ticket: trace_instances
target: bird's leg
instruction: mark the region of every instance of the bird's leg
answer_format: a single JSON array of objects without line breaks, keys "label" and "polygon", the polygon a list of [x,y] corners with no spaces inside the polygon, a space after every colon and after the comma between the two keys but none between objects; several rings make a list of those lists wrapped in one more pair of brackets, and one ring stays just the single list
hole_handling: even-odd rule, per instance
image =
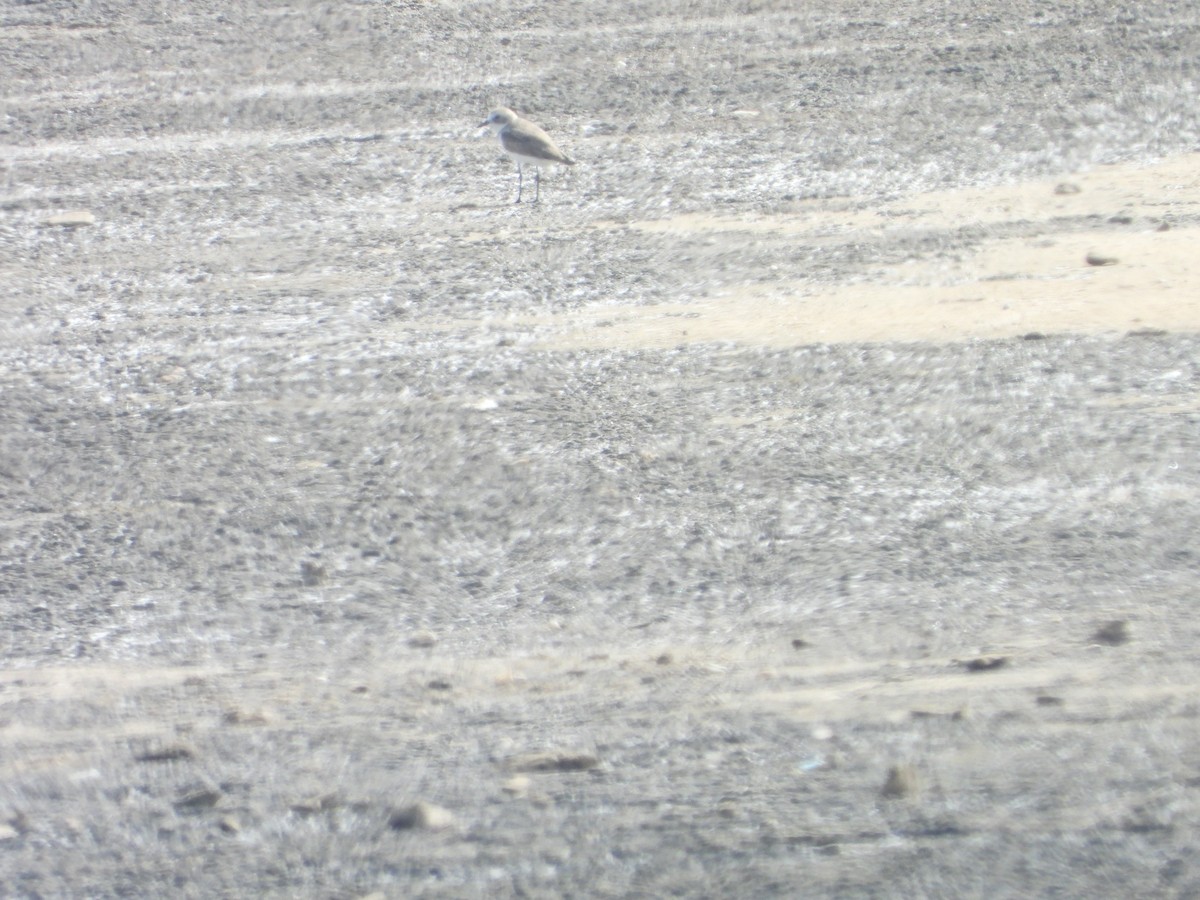
[{"label": "bird's leg", "polygon": [[535,166],[535,203],[539,202],[540,198],[540,166]]},{"label": "bird's leg", "polygon": [[522,190],[522,184],[523,180],[522,175],[522,167],[520,162],[518,160],[518,196],[516,200],[517,204],[521,202]]}]

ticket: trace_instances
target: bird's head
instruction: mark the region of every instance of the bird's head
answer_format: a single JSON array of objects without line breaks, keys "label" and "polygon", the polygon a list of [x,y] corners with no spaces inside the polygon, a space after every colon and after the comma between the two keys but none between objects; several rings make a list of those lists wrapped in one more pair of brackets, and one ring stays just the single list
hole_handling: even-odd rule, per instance
[{"label": "bird's head", "polygon": [[485,121],[481,123],[478,127],[490,127],[493,131],[498,133],[504,127],[518,120],[518,116],[510,109],[502,107],[494,110],[490,113]]}]

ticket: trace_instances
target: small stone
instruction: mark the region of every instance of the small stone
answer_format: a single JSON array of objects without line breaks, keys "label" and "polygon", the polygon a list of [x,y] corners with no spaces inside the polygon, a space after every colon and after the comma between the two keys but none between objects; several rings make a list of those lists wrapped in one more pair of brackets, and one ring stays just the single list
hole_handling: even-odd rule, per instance
[{"label": "small stone", "polygon": [[1092,636],[1092,641],[1112,646],[1118,646],[1129,642],[1131,638],[1127,622],[1123,620],[1112,620],[1100,627]]},{"label": "small stone", "polygon": [[338,808],[343,805],[341,797],[335,793],[330,793],[297,802],[291,805],[290,809],[299,815],[308,816]]},{"label": "small stone", "polygon": [[196,811],[211,808],[219,801],[222,795],[219,790],[211,789],[198,789],[185,794],[173,802],[175,808],[184,811]]},{"label": "small stone", "polygon": [[813,755],[797,764],[797,769],[802,772],[811,772],[831,768],[836,768],[836,766],[830,766],[829,761],[825,756],[819,755]]},{"label": "small stone", "polygon": [[431,648],[437,644],[437,638],[430,632],[425,631],[418,632],[410,636],[407,641],[407,645],[412,648],[425,649]]},{"label": "small stone", "polygon": [[453,814],[444,808],[426,802],[420,801],[408,807],[394,811],[389,818],[388,826],[397,830],[420,829],[435,831],[443,830],[452,826],[455,821]]},{"label": "small stone", "polygon": [[452,683],[446,680],[439,678],[435,678],[427,683],[426,687],[430,690],[446,691],[452,689]]},{"label": "small stone", "polygon": [[232,816],[224,816],[219,820],[218,825],[221,831],[227,834],[238,834],[241,830],[241,825],[238,819]]},{"label": "small stone", "polygon": [[801,650],[810,647],[811,645],[807,640],[800,638],[794,638],[791,642],[792,649]]},{"label": "small stone", "polygon": [[658,656],[655,661],[657,665],[662,666],[670,665],[674,662],[673,656],[669,653],[663,653]]},{"label": "small stone", "polygon": [[300,568],[301,582],[306,586],[316,586],[324,582],[327,576],[327,572],[324,566],[309,560],[301,561]]},{"label": "small stone", "polygon": [[981,657],[964,662],[963,665],[967,671],[972,673],[990,671],[996,670],[1007,666],[1009,662],[1009,657]]},{"label": "small stone", "polygon": [[93,213],[87,210],[72,210],[51,216],[43,221],[44,226],[74,228],[93,225],[96,221]]},{"label": "small stone", "polygon": [[1078,184],[1070,182],[1061,182],[1055,186],[1054,193],[1059,196],[1074,195],[1081,193],[1082,189]]},{"label": "small stone", "polygon": [[250,726],[259,726],[267,724],[267,718],[265,714],[259,711],[248,711],[237,709],[230,709],[225,712],[222,717],[222,721],[227,725]]},{"label": "small stone", "polygon": [[889,770],[887,778],[881,792],[882,797],[889,799],[901,799],[915,796],[920,791],[920,780],[916,769],[909,765],[893,765]]},{"label": "small stone", "polygon": [[138,762],[167,762],[193,759],[196,753],[188,747],[180,745],[174,745],[138,754],[133,758]]},{"label": "small stone", "polygon": [[910,713],[911,718],[915,720],[946,719],[953,721],[959,721],[967,717],[968,713],[964,707],[949,711],[936,711],[921,709],[913,709]]},{"label": "small stone", "polygon": [[1085,258],[1087,265],[1097,267],[1116,265],[1119,260],[1115,257],[1107,256],[1094,252],[1089,252]]},{"label": "small stone", "polygon": [[1064,700],[1060,697],[1052,695],[1041,694],[1036,697],[1036,703],[1040,706],[1061,706],[1064,704]]},{"label": "small stone", "polygon": [[1035,332],[1029,332],[1021,336],[1021,339],[1027,341],[1038,341],[1047,339],[1047,335],[1043,333],[1034,331]]},{"label": "small stone", "polygon": [[507,794],[514,797],[521,797],[527,794],[532,782],[527,775],[519,774],[506,780],[502,786],[502,790]]},{"label": "small stone", "polygon": [[509,770],[516,772],[542,773],[557,772],[579,772],[589,770],[599,766],[599,760],[591,754],[566,752],[526,753],[512,758],[507,763]]},{"label": "small stone", "polygon": [[16,828],[7,824],[0,824],[0,842],[5,842],[13,840],[20,836],[20,831]]}]

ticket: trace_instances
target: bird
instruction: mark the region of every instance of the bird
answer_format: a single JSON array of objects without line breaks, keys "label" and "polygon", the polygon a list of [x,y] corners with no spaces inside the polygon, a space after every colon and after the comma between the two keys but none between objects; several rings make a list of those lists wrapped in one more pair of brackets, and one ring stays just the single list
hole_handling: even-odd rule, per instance
[{"label": "bird", "polygon": [[521,203],[523,182],[522,162],[535,166],[535,204],[540,198],[540,167],[549,163],[573,166],[575,162],[563,153],[540,127],[518,115],[510,109],[502,107],[493,110],[479,127],[490,127],[498,137],[503,150],[518,163],[518,194],[516,202]]}]

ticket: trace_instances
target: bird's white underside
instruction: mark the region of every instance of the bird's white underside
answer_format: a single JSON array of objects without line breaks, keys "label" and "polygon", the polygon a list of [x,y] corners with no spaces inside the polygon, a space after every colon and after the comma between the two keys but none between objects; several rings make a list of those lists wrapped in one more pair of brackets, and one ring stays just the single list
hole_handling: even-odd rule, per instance
[{"label": "bird's white underside", "polygon": [[544,158],[528,156],[515,153],[506,150],[507,155],[517,162],[537,166],[542,166],[550,164],[562,164],[555,160]]}]

